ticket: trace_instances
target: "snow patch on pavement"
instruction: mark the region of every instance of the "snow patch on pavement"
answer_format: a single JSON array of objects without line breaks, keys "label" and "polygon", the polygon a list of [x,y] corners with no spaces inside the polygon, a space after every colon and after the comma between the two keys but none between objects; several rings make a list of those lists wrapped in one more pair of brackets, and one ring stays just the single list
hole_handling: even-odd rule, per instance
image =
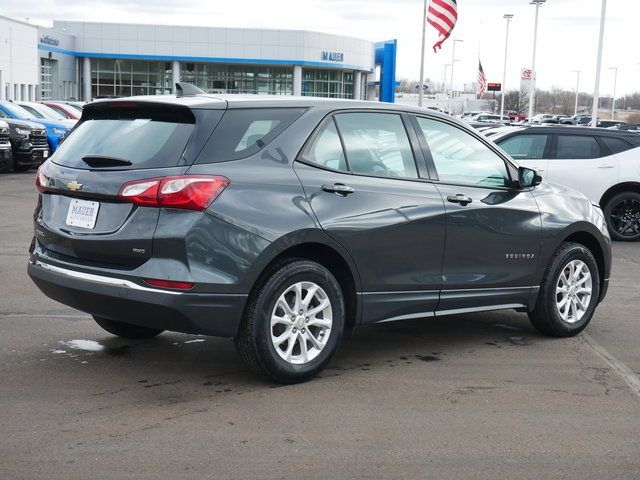
[{"label": "snow patch on pavement", "polygon": [[104,346],[97,342],[92,340],[74,339],[75,340],[63,341],[59,342],[69,348],[76,350],[79,350],[95,352],[103,350]]},{"label": "snow patch on pavement", "polygon": [[183,343],[187,344],[192,343],[204,342],[206,340],[202,339],[196,339],[192,340],[186,341]]}]

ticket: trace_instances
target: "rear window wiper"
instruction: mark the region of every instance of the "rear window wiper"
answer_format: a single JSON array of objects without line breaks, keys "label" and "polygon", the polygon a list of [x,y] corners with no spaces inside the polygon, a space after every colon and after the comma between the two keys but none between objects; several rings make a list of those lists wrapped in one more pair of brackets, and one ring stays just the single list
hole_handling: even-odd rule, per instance
[{"label": "rear window wiper", "polygon": [[88,154],[81,158],[87,164],[92,167],[98,167],[121,166],[128,166],[132,165],[132,162],[128,160],[116,157],[109,156],[103,155],[92,154]]}]

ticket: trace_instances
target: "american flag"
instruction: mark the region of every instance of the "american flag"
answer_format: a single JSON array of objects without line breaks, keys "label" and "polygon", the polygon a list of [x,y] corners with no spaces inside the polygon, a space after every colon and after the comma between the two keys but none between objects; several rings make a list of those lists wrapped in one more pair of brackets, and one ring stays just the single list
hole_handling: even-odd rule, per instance
[{"label": "american flag", "polygon": [[479,62],[478,78],[479,90],[479,97],[482,98],[482,97],[487,91],[487,80],[480,60]]},{"label": "american flag", "polygon": [[431,0],[428,10],[427,21],[430,24],[437,30],[440,36],[438,40],[433,46],[434,52],[435,52],[442,47],[442,43],[449,37],[457,22],[457,0]]}]

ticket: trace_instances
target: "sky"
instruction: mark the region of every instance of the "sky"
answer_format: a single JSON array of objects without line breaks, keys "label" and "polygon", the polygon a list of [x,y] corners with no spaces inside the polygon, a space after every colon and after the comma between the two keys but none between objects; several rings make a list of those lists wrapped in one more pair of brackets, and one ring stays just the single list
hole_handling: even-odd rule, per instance
[{"label": "sky", "polygon": [[[52,19],[208,26],[299,29],[354,36],[374,41],[398,39],[397,78],[418,79],[419,73],[423,2],[419,0],[245,0],[238,2],[210,0],[0,0],[0,14],[23,20],[28,16],[30,23],[51,26]],[[527,0],[458,0],[459,20],[452,36],[436,55],[430,47],[436,40],[436,32],[430,25],[427,31],[427,47],[425,76],[435,82],[442,82],[445,64],[451,64],[453,37],[463,41],[457,43],[454,81],[458,89],[476,80],[479,54],[489,82],[502,82],[506,26],[503,14],[514,14],[511,25],[507,69],[506,89],[519,88],[520,68],[531,67],[533,43],[534,6]],[[593,93],[601,6],[601,0],[548,0],[540,9],[537,63],[538,88],[558,87],[573,91],[576,87],[576,70],[582,70],[580,91]],[[601,94],[611,96],[614,86],[614,72],[610,67],[618,67],[617,95],[640,91],[640,54],[634,29],[639,27],[640,0],[608,0],[601,84]]]}]

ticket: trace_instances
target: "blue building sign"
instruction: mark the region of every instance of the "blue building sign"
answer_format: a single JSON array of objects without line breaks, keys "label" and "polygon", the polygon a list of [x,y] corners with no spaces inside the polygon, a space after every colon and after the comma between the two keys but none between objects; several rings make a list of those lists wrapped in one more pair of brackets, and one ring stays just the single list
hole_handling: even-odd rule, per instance
[{"label": "blue building sign", "polygon": [[59,40],[47,34],[43,34],[40,38],[40,43],[53,46],[59,46]]},{"label": "blue building sign", "polygon": [[344,60],[344,53],[340,52],[335,52],[323,51],[322,54],[322,60],[324,61],[339,62],[343,62]]}]

